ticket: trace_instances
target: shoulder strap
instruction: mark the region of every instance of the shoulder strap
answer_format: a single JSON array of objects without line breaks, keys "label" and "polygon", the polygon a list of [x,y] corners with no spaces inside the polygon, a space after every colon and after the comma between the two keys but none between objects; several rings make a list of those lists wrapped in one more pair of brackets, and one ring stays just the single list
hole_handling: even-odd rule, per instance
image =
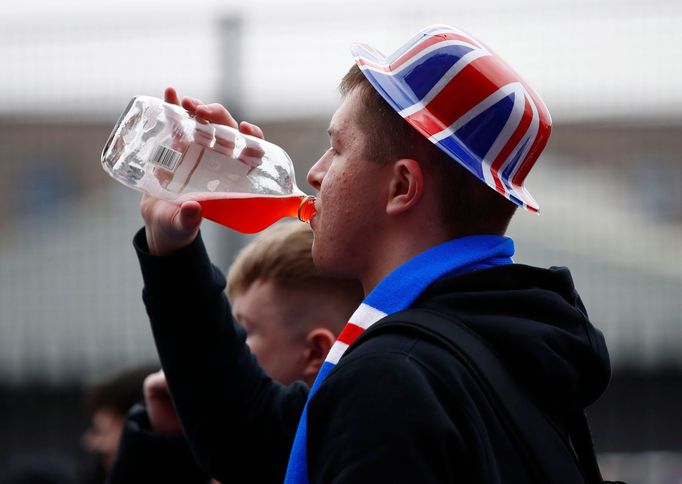
[{"label": "shoulder strap", "polygon": [[373,333],[383,329],[400,327],[421,333],[440,343],[459,359],[477,382],[522,456],[528,470],[536,482],[545,484],[554,483],[575,484],[579,482],[601,482],[601,476],[595,481],[586,479],[567,438],[519,385],[499,359],[483,341],[465,325],[451,317],[430,310],[420,309],[410,309],[387,316],[367,331]]}]

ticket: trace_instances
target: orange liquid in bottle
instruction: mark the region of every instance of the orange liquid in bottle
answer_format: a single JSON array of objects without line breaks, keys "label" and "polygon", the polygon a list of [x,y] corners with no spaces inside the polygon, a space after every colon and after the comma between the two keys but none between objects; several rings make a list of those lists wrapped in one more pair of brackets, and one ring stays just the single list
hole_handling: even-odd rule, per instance
[{"label": "orange liquid in bottle", "polygon": [[243,233],[257,233],[284,217],[294,217],[308,223],[314,212],[313,198],[304,195],[298,196],[235,195],[223,195],[219,197],[202,199],[198,196],[196,200],[201,204],[203,217]]}]

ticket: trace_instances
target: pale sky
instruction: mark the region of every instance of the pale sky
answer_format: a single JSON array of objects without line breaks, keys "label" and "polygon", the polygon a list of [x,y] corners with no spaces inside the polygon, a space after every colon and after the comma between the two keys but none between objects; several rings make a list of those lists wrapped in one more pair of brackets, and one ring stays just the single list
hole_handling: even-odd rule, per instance
[{"label": "pale sky", "polygon": [[[162,2],[154,0],[74,1],[25,0],[4,5],[0,25],[0,116],[108,117],[121,111],[129,98],[136,94],[160,95],[166,85],[176,85],[180,91],[209,101],[222,99],[225,83],[221,68],[229,70],[240,84],[238,95],[242,110],[255,120],[288,116],[328,116],[337,103],[336,84],[352,61],[348,48],[351,41],[363,41],[388,54],[425,25],[446,22],[470,32],[508,60],[532,84],[548,104],[555,120],[647,117],[681,119],[682,105],[682,1],[670,0],[480,0],[476,2],[387,0],[376,2],[353,0],[304,1],[254,0],[247,2],[204,0]],[[235,53],[221,47],[220,20],[233,17],[241,20],[241,47],[234,48],[241,60],[230,62]]]}]

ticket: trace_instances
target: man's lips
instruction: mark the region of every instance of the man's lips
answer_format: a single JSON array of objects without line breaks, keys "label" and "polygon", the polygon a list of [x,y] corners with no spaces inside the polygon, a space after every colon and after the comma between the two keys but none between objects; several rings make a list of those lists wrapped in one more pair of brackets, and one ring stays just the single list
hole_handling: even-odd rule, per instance
[{"label": "man's lips", "polygon": [[313,214],[310,219],[310,226],[314,231],[314,224],[319,214],[319,205],[316,200],[315,206],[315,210],[313,213]]}]

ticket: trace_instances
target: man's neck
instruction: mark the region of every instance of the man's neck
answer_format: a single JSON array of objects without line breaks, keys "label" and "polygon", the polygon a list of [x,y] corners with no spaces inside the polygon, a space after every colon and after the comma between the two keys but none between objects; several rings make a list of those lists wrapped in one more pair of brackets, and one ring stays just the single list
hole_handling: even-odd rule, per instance
[{"label": "man's neck", "polygon": [[418,230],[406,230],[405,227],[415,227],[406,224],[396,224],[394,228],[383,231],[379,237],[375,246],[374,257],[370,258],[367,270],[359,277],[366,295],[383,279],[401,265],[421,253],[433,247],[449,240],[448,236],[442,231],[427,224],[421,224]]}]

